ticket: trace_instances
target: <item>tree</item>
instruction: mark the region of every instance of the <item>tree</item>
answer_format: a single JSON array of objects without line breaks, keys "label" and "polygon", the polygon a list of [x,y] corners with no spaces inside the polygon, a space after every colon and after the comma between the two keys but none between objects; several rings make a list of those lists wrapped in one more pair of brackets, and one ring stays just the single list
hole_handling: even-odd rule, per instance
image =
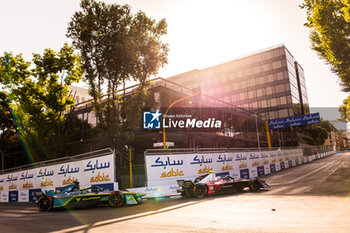
[{"label": "tree", "polygon": [[312,124],[303,126],[301,126],[302,132],[309,136],[311,138],[304,138],[305,142],[310,145],[323,145],[328,137],[329,133],[338,131],[329,121],[321,119],[320,123],[316,124]]},{"label": "tree", "polygon": [[[141,96],[145,96],[146,80],[152,75],[156,74],[159,68],[164,65],[167,61],[168,46],[160,40],[160,37],[166,33],[167,24],[163,18],[158,22],[149,18],[141,11],[135,14],[131,14],[129,5],[106,4],[102,2],[97,2],[93,0],[81,0],[81,6],[82,10],[74,14],[68,28],[67,36],[73,40],[73,45],[80,51],[82,59],[82,66],[85,72],[85,79],[89,85],[89,91],[94,100],[93,106],[98,120],[98,127],[102,135],[108,135],[120,142],[116,143],[122,146],[131,142],[125,134],[136,129],[134,127],[140,125],[133,122],[135,116],[140,113],[141,103],[145,101]],[[138,88],[134,97],[126,97],[125,88],[125,83],[131,79],[138,82]],[[119,87],[123,87],[123,93],[117,91]],[[132,115],[128,114],[132,105],[133,106]],[[134,100],[139,100],[138,104],[134,104]],[[106,90],[104,95],[103,89]]]},{"label": "tree", "polygon": [[0,91],[0,151],[4,151],[9,144],[12,136],[16,134],[16,127],[14,117],[12,113],[11,104],[10,98],[8,93],[4,91]]},{"label": "tree", "polygon": [[[6,52],[0,60],[1,62],[0,66],[1,82],[11,97],[12,101],[11,106],[13,114],[16,118],[17,129],[19,134],[32,151],[32,155],[37,154],[38,159],[53,158],[52,144],[57,146],[57,135],[65,121],[64,112],[75,102],[69,94],[68,86],[75,82],[79,81],[82,75],[79,56],[75,55],[72,48],[66,44],[57,52],[47,48],[42,55],[38,54],[33,54],[33,68],[30,68],[32,63],[24,61],[21,55],[14,56]],[[35,148],[42,148],[41,154],[45,157],[39,156]]]},{"label": "tree", "polygon": [[299,7],[306,9],[307,17],[307,23],[304,25],[311,29],[310,36],[312,47],[323,60],[331,66],[331,70],[340,77],[342,86],[344,91],[349,92],[350,90],[350,13],[350,0],[305,0],[303,4]]},{"label": "tree", "polygon": [[340,109],[338,109],[341,115],[341,119],[339,120],[347,121],[345,120],[350,121],[350,106],[349,104],[350,96],[347,96],[349,97],[343,100],[343,104],[338,108]]}]

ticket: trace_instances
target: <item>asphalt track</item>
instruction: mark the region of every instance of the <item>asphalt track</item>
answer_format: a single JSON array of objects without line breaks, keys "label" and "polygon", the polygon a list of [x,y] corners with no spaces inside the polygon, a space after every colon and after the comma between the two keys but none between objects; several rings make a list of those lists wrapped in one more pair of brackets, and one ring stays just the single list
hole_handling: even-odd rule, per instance
[{"label": "asphalt track", "polygon": [[350,153],[334,155],[263,177],[273,187],[268,191],[261,191],[257,193],[251,193],[246,190],[242,193],[229,195],[224,195],[199,199],[168,198],[161,200],[147,200],[142,205],[117,208],[102,207],[67,211],[39,212],[32,204],[0,204],[0,232],[8,233],[27,232],[154,232],[328,232],[350,232]]}]

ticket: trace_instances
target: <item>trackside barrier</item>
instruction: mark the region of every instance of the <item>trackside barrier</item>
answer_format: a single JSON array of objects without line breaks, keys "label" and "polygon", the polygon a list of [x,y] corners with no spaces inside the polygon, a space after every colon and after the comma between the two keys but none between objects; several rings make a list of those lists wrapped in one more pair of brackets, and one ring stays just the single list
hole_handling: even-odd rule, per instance
[{"label": "trackside barrier", "polygon": [[14,169],[7,173],[0,175],[0,202],[31,202],[35,201],[34,192],[42,191],[45,192],[58,190],[57,188],[71,184],[75,181],[79,181],[81,187],[98,186],[108,191],[118,190],[118,184],[115,180],[115,160],[114,153],[110,148],[75,156],[74,156],[64,160],[55,160],[43,162],[39,164],[35,164],[29,168],[20,167],[16,172]]},{"label": "trackside barrier", "polygon": [[334,154],[336,151],[326,151],[315,154],[304,156],[302,148],[280,150],[280,149],[264,151],[237,152],[221,151],[201,151],[197,153],[176,153],[154,154],[156,153],[145,154],[146,171],[147,181],[147,187],[130,189],[128,190],[132,191],[146,193],[146,197],[155,197],[177,195],[175,190],[179,188],[175,180],[184,179],[194,180],[195,178],[212,170],[218,175],[228,175],[239,178],[247,178],[263,176],[275,172],[283,170]]}]

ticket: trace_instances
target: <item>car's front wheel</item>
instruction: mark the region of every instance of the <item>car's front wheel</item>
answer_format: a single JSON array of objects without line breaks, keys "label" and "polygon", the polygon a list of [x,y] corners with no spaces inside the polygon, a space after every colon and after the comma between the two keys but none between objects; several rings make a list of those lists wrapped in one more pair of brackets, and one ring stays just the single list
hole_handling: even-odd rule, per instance
[{"label": "car's front wheel", "polygon": [[40,211],[48,211],[52,210],[53,206],[53,198],[49,196],[42,196],[38,201],[38,207]]},{"label": "car's front wheel", "polygon": [[115,191],[117,192],[114,192],[109,196],[109,200],[108,201],[110,206],[113,207],[119,207],[123,205],[124,203],[124,195],[119,191]]},{"label": "car's front wheel", "polygon": [[260,185],[259,180],[255,179],[251,180],[249,182],[249,189],[252,193],[253,192],[260,190]]}]

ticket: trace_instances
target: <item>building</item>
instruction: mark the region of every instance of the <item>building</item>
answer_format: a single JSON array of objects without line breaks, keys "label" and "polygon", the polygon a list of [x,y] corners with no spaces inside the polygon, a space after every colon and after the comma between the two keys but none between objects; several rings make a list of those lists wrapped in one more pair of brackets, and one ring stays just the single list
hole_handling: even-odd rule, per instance
[{"label": "building", "polygon": [[70,95],[73,96],[74,99],[77,105],[78,104],[84,102],[92,98],[89,94],[87,89],[85,88],[74,86],[73,87],[72,85],[68,87],[69,91],[70,91]]},{"label": "building", "polygon": [[257,113],[264,119],[272,119],[305,114],[309,112],[308,101],[304,73],[303,69],[284,45],[278,45],[237,59],[226,63],[200,70],[194,70],[181,74],[167,78],[168,80],[189,88],[201,88],[202,92],[211,96],[217,98],[234,105]]},{"label": "building", "polygon": [[79,119],[81,119],[91,125],[96,126],[97,123],[95,114],[92,110],[91,106],[89,102],[92,100],[92,96],[88,93],[88,89],[72,85],[68,87],[70,92],[69,95],[72,96],[76,104],[73,108],[68,110],[66,114],[70,112],[70,111],[74,111],[77,115]]},{"label": "building", "polygon": [[[151,92],[153,103],[149,105],[151,109],[166,108],[179,98],[193,94],[199,90],[202,94],[200,108],[210,108],[214,106],[224,106],[221,108],[233,109],[239,112],[255,126],[254,114],[259,115],[258,127],[245,128],[240,125],[232,125],[233,132],[220,132],[216,134],[215,139],[203,144],[215,147],[252,147],[257,145],[256,128],[259,128],[261,139],[260,143],[265,147],[264,132],[264,120],[280,118],[304,114],[309,112],[308,100],[303,69],[284,45],[279,45],[241,57],[231,61],[201,70],[194,70],[164,79],[160,78],[151,80],[148,88]],[[305,137],[302,132],[287,128],[272,132],[272,145],[277,146],[297,146],[300,137]],[[189,147],[204,146],[199,144],[204,141],[207,135],[200,136],[189,132],[185,136],[181,133],[173,131],[168,134],[170,141],[183,141],[175,145],[182,147]],[[96,119],[90,105],[80,103],[75,111],[90,123],[96,126]],[[155,133],[147,143],[148,148],[152,146],[152,143],[161,141],[161,134]],[[136,86],[126,88],[126,95],[132,95]],[[185,102],[176,105],[186,107]],[[237,117],[231,122],[240,122]],[[177,136],[184,139],[176,140]],[[240,113],[234,113],[235,117]],[[219,134],[224,136],[219,138]],[[190,108],[195,106],[186,106]]]}]

